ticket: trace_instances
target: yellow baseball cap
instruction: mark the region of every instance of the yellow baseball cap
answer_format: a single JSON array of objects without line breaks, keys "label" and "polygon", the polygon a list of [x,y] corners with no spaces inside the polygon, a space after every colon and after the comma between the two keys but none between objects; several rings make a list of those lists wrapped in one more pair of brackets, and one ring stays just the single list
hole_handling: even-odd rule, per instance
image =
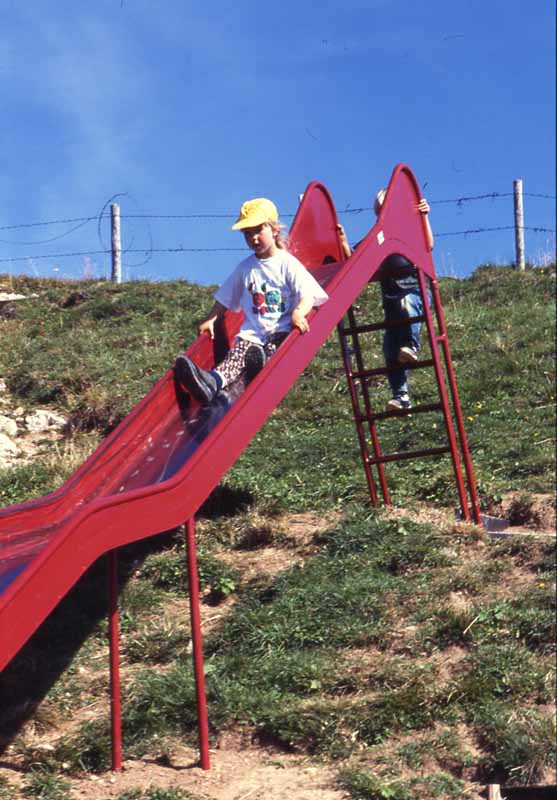
[{"label": "yellow baseball cap", "polygon": [[232,227],[232,230],[240,230],[257,226],[270,221],[278,222],[278,210],[273,202],[265,198],[256,198],[244,202],[241,207],[238,219]]}]

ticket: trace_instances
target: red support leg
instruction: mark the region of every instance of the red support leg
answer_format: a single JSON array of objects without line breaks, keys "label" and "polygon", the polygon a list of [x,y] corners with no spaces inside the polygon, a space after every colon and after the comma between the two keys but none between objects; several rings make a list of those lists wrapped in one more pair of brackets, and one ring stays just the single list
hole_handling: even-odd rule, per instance
[{"label": "red support leg", "polygon": [[113,550],[108,553],[109,626],[110,658],[111,723],[112,755],[112,771],[121,771],[122,761],[121,709],[120,671],[119,666],[119,630],[118,597],[117,551]]},{"label": "red support leg", "polygon": [[196,696],[198,719],[198,727],[200,754],[200,764],[202,769],[210,770],[209,751],[208,720],[205,683],[199,603],[199,589],[197,563],[194,519],[190,518],[186,525],[186,536],[190,609],[192,637],[194,671],[196,687]]},{"label": "red support leg", "polygon": [[440,337],[436,336],[431,308],[429,303],[424,273],[418,269],[418,277],[426,319],[428,335],[430,344],[436,379],[440,396],[447,435],[449,440],[451,456],[464,520],[469,521],[470,515],[466,490],[463,479],[456,436],[448,399],[448,395],[440,359],[438,341],[446,339],[446,334]]},{"label": "red support leg", "polygon": [[434,305],[442,337],[442,344],[450,390],[453,402],[454,411],[465,469],[471,502],[473,518],[476,524],[481,524],[480,510],[472,464],[464,424],[463,417],[457,385],[444,318],[437,279],[431,281]]}]

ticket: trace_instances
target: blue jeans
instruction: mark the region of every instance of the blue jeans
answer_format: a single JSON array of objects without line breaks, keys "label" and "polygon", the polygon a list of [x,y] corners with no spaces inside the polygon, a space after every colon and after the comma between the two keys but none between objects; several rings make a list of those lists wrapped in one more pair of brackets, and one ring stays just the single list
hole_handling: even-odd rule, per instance
[{"label": "blue jeans", "polygon": [[[420,335],[421,323],[414,323],[405,325],[385,329],[383,348],[386,366],[395,366],[398,362],[398,355],[401,347],[406,346],[412,347],[418,352],[420,348]],[[386,321],[400,320],[423,315],[423,305],[420,291],[412,291],[397,299],[383,298],[383,304]],[[399,397],[404,394],[408,394],[408,370],[402,368],[388,374],[388,378],[393,397]]]}]

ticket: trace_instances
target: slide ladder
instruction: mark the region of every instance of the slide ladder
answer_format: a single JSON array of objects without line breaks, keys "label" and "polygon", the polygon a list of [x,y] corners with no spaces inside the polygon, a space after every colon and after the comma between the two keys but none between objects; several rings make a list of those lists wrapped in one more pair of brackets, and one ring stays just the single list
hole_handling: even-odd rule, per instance
[{"label": "slide ladder", "polygon": [[[371,502],[375,508],[378,504],[378,482],[385,505],[391,505],[391,499],[384,467],[385,463],[450,454],[452,461],[463,519],[480,524],[479,505],[446,329],[437,280],[430,278],[418,267],[417,269],[424,313],[404,320],[373,322],[359,322],[356,317],[356,307],[351,305],[337,327],[361,455]],[[404,365],[405,369],[414,370],[433,367],[439,394],[439,402],[422,403],[407,410],[391,410],[376,412],[373,407],[369,383],[376,376],[387,375],[401,366],[366,368],[361,340],[367,334],[390,328],[425,322],[431,350],[431,358]],[[384,420],[442,411],[447,437],[446,445],[412,450],[402,450],[387,454],[382,452],[376,422]],[[427,290],[428,284],[433,300],[434,319]],[[378,481],[374,476],[372,467],[376,467]]]}]

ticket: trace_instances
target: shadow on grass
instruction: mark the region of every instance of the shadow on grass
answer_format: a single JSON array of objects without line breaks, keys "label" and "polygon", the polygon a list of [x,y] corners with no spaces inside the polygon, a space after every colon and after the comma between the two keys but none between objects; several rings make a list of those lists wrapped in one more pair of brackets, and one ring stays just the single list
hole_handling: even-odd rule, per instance
[{"label": "shadow on grass", "polygon": [[[0,720],[0,755],[4,752],[28,720],[36,714],[38,707],[71,664],[84,643],[107,617],[109,604],[108,571],[108,556],[104,555],[91,566],[67,594],[0,675],[0,706],[2,713]],[[124,590],[130,578],[150,554],[164,551],[182,535],[181,529],[174,529],[120,548],[118,552],[118,579],[119,595]],[[246,510],[255,500],[249,491],[219,485],[208,498],[198,512],[200,517],[215,519],[233,516]],[[109,669],[109,642],[106,638],[106,665]],[[109,712],[109,700],[107,696],[106,709]]]}]

